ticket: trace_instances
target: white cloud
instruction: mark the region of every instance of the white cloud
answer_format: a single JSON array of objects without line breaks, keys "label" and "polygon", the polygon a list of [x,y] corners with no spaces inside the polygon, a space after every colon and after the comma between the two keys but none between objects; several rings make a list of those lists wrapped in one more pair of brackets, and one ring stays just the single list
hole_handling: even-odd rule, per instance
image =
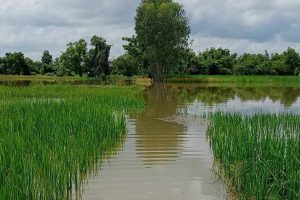
[{"label": "white cloud", "polygon": [[[134,32],[134,20],[135,12],[140,0],[43,0],[0,0],[0,56],[6,52],[17,51],[22,51],[28,56],[39,59],[43,50],[48,49],[57,57],[64,48],[67,43],[83,38],[87,40],[94,34],[99,35],[107,39],[108,43],[113,44],[112,53],[112,57],[119,55],[123,53],[122,42],[121,38],[124,36],[131,36]],[[300,38],[299,34],[300,30],[300,0],[270,0],[266,1],[256,0],[176,0],[183,4],[189,17],[192,30],[192,37],[195,41],[194,45],[196,50],[208,48],[212,46],[220,46],[229,48],[240,53],[248,51],[253,52],[257,51],[262,52],[266,49],[272,51],[281,51],[289,46],[299,49],[300,43]]]},{"label": "white cloud", "polygon": [[266,49],[269,53],[282,52],[288,48],[289,47],[293,47],[297,49],[300,53],[300,43],[288,41],[283,40],[282,38],[278,37],[270,41],[260,42],[256,42],[251,40],[245,39],[228,38],[214,37],[204,36],[200,34],[201,35],[195,35],[193,44],[193,48],[198,52],[208,49],[212,47],[218,48],[220,47],[229,49],[233,52],[235,52],[239,54],[241,54],[245,52],[254,53],[264,53]]}]

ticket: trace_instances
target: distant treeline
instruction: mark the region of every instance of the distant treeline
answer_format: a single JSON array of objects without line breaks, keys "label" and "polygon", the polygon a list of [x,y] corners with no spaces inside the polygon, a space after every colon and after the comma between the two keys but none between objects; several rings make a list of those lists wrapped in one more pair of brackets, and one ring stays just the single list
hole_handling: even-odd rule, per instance
[{"label": "distant treeline", "polygon": [[94,35],[91,39],[90,48],[85,40],[81,39],[79,41],[67,44],[67,48],[59,57],[54,59],[48,50],[45,50],[43,53],[40,61],[35,61],[30,58],[24,56],[23,52],[6,53],[4,57],[0,57],[0,74],[13,75],[32,75],[39,74],[46,75],[69,76],[74,76],[76,75],[81,76],[86,75],[91,77],[100,76],[104,76],[109,75],[110,72],[109,57],[111,46],[107,44],[105,39]]},{"label": "distant treeline", "polygon": [[[146,59],[140,56],[135,56],[128,48],[131,42],[127,37],[129,44],[124,46],[127,53],[109,61],[110,47],[102,37],[94,36],[91,40],[91,47],[89,50],[87,42],[82,39],[76,42],[68,44],[66,50],[62,53],[60,57],[54,59],[47,49],[42,54],[41,60],[35,61],[30,58],[26,57],[20,52],[10,53],[6,53],[4,57],[0,57],[0,74],[13,75],[34,75],[39,74],[46,75],[69,76],[81,76],[85,75],[90,77],[111,75],[117,75],[132,76],[136,75],[151,76],[149,66]],[[257,54],[247,53],[240,55],[230,52],[230,50],[221,48],[211,48],[197,54],[191,49],[187,49],[178,56],[178,65],[173,67],[170,72],[170,75],[284,75],[299,75],[300,71],[300,55],[295,49],[289,48],[282,53],[275,53],[269,54],[266,50],[264,54]]]},{"label": "distant treeline", "polygon": [[[300,55],[295,49],[289,48],[282,53],[274,53],[270,54],[266,51],[262,54],[245,53],[241,55],[235,53],[231,53],[230,50],[221,48],[211,48],[197,54],[191,49],[187,49],[178,55],[178,65],[173,67],[169,75],[279,75],[286,76],[284,75],[298,76],[300,72]],[[147,73],[148,69],[143,63],[148,63],[139,57],[135,57],[131,51],[127,51],[125,54],[117,58],[112,61],[112,72],[115,74],[131,75]],[[140,66],[138,67],[132,67],[134,66]]]},{"label": "distant treeline", "polygon": [[293,48],[289,48],[281,54],[277,53],[269,54],[266,50],[264,54],[259,54],[245,53],[241,55],[237,55],[236,53],[232,53],[227,49],[217,48],[212,48],[207,50],[196,55],[192,51],[189,57],[188,64],[184,65],[183,73],[190,74],[197,74],[220,75],[286,75],[299,75],[300,69],[300,57],[298,52]]}]

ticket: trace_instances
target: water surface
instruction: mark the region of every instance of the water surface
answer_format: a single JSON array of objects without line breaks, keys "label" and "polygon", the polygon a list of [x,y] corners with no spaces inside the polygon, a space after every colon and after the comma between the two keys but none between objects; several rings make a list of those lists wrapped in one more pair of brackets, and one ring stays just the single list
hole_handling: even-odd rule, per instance
[{"label": "water surface", "polygon": [[199,84],[169,84],[162,86],[152,86],[146,89],[145,94],[146,106],[144,112],[128,117],[128,136],[124,145],[112,159],[104,163],[97,176],[90,179],[88,184],[85,188],[84,199],[118,200],[150,200],[157,199],[161,200],[204,199],[226,199],[225,187],[212,173],[213,159],[205,135],[207,127],[206,121],[201,121],[201,116],[206,113],[220,111],[239,112],[247,114],[262,113],[275,113],[284,112],[299,113],[300,107],[300,88],[282,87],[233,87],[211,86]]}]

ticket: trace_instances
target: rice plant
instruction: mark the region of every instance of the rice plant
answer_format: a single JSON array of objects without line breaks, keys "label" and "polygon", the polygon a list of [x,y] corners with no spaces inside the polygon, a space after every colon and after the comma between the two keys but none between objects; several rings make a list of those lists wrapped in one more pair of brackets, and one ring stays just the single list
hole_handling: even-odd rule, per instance
[{"label": "rice plant", "polygon": [[211,115],[211,122],[208,129],[207,134],[215,159],[217,165],[218,172],[228,181],[229,185],[233,188],[239,199],[300,199],[300,116],[289,114],[282,114],[278,115],[272,114],[259,114],[252,116],[244,116],[240,114],[220,113],[216,113]]},{"label": "rice plant", "polygon": [[95,87],[56,85],[46,86],[36,85],[31,87],[0,87],[0,199],[72,199],[72,191],[76,192],[78,199],[82,191],[82,186],[89,174],[94,172],[99,164],[104,159],[121,144],[125,136],[126,126],[124,117],[126,112],[142,108],[144,103],[139,94],[143,88],[137,86],[129,87]]}]

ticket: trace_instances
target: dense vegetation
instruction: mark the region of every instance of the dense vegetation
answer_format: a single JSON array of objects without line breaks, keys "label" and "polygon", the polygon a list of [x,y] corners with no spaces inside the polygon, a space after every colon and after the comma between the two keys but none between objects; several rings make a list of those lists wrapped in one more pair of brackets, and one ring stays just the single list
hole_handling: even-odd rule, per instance
[{"label": "dense vegetation", "polygon": [[109,66],[109,57],[111,45],[108,45],[105,39],[94,35],[91,39],[91,48],[89,49],[86,41],[82,39],[78,41],[74,42],[68,44],[66,49],[59,58],[53,59],[53,57],[47,49],[43,53],[40,61],[33,61],[32,59],[25,57],[23,53],[8,53],[2,58],[0,58],[0,74],[13,75],[34,75],[36,74],[64,76],[74,76],[76,75],[81,76],[86,75],[92,77],[102,77],[107,75],[110,73]]},{"label": "dense vegetation", "polygon": [[[274,53],[270,55],[266,50],[266,54],[254,54],[246,53],[238,56],[236,53],[231,53],[229,49],[215,48],[211,48],[199,53],[198,55],[191,49],[187,49],[181,52],[177,63],[173,65],[169,73],[170,76],[179,75],[269,75],[294,76],[294,75],[298,76],[300,72],[300,55],[295,49],[289,48],[280,54],[278,53]],[[125,75],[130,74],[134,74],[147,75],[147,70],[137,70],[140,68],[123,68],[121,71],[119,66],[126,67],[129,62],[133,63],[136,66],[142,66],[143,60],[142,62],[143,57],[137,57],[129,51],[126,52],[126,57],[122,56],[122,60],[116,58],[112,63],[112,68],[116,70],[115,74],[121,74]],[[126,73],[122,72],[126,71]]]},{"label": "dense vegetation", "polygon": [[126,129],[124,111],[140,108],[143,106],[143,100],[137,96],[142,88],[136,86],[132,87],[99,87],[50,85],[46,86],[35,85],[28,87],[0,87],[0,173],[0,199],[70,199],[72,191],[80,195],[82,185],[90,173],[92,173],[101,161],[115,151],[124,138]]},{"label": "dense vegetation", "polygon": [[297,115],[281,114],[283,115],[260,114],[252,116],[245,116],[238,114],[228,114],[216,113],[211,116],[211,122],[207,133],[213,152],[217,166],[220,175],[225,177],[229,184],[234,190],[235,195],[237,195],[237,199],[300,199],[300,176],[299,172],[300,166],[300,151],[299,147],[300,141],[300,117]]}]

